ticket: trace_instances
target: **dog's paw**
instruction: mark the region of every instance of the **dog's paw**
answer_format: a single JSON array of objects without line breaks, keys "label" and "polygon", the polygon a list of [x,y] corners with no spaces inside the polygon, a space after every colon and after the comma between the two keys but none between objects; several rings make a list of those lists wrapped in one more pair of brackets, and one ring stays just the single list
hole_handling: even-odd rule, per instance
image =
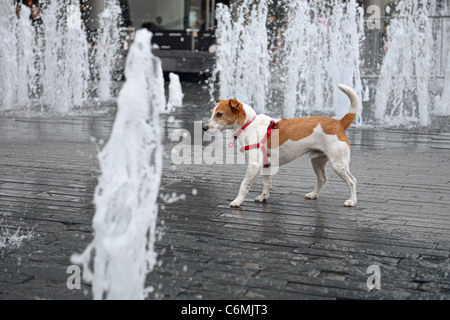
[{"label": "dog's paw", "polygon": [[242,202],[243,201],[235,200],[233,201],[228,205],[232,208],[237,208],[241,206]]},{"label": "dog's paw", "polygon": [[309,200],[313,200],[318,198],[318,195],[316,193],[312,192],[311,193],[305,194],[305,196],[304,197]]},{"label": "dog's paw", "polygon": [[256,202],[267,202],[268,197],[267,199],[267,197],[262,197],[264,196],[260,195],[258,196],[253,200]]},{"label": "dog's paw", "polygon": [[346,201],[345,200],[344,205],[346,207],[354,207],[356,205],[357,201],[355,200],[350,199]]}]

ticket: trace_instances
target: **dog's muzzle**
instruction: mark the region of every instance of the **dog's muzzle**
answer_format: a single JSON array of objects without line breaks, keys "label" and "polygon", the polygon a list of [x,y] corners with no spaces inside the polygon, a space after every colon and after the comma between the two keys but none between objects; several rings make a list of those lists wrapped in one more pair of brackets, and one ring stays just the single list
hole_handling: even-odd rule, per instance
[{"label": "dog's muzzle", "polygon": [[204,130],[202,131],[207,131],[209,128],[209,126],[207,122],[206,124],[204,124],[202,128]]}]

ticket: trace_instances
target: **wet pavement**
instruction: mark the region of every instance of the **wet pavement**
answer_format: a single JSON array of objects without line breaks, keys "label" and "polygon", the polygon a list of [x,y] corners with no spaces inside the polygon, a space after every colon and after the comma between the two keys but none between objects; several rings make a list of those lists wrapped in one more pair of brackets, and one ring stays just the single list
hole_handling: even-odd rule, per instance
[{"label": "wet pavement", "polygon": [[[159,264],[147,278],[147,284],[154,287],[150,299],[450,299],[450,133],[423,133],[394,130],[350,128],[347,133],[352,144],[351,171],[358,180],[358,203],[356,208],[345,208],[342,203],[348,198],[348,188],[327,165],[328,182],[318,200],[308,201],[303,196],[315,187],[315,176],[308,158],[303,157],[285,166],[274,176],[272,192],[268,203],[256,203],[252,200],[259,194],[262,186],[261,177],[257,178],[241,209],[231,209],[227,206],[235,196],[245,172],[245,164],[173,164],[169,153],[177,143],[168,138],[176,128],[185,128],[195,135],[194,121],[205,120],[210,113],[207,103],[195,104],[197,91],[205,95],[200,85],[184,98],[187,105],[162,118],[165,150],[158,228],[159,238],[156,244]],[[92,238],[91,222],[95,211],[92,201],[99,171],[96,153],[108,136],[113,123],[113,113],[100,116],[82,116],[60,119],[35,118],[4,116],[0,117],[0,299],[91,299],[90,286],[82,282],[81,289],[68,289],[70,254],[83,251]],[[372,274],[366,271],[371,266],[378,266],[380,289],[368,290],[367,281]],[[180,199],[174,202],[163,200],[171,197]],[[204,149],[210,142],[203,142]]]}]

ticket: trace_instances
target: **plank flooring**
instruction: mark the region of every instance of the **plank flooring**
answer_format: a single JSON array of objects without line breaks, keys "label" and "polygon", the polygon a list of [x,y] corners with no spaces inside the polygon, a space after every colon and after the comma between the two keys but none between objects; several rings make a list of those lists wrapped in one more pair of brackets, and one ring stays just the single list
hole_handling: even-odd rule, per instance
[{"label": "plank flooring", "polygon": [[[182,106],[172,114],[162,116],[165,150],[161,194],[182,196],[186,199],[170,203],[160,200],[157,249],[159,263],[147,278],[147,285],[154,287],[149,299],[450,299],[450,135],[446,133],[424,133],[394,130],[351,128],[348,133],[352,146],[351,170],[358,180],[358,204],[356,208],[344,208],[343,203],[348,197],[348,188],[327,165],[328,182],[319,199],[310,202],[302,197],[314,188],[315,176],[308,158],[301,158],[283,167],[273,178],[273,188],[268,204],[252,202],[262,188],[261,178],[257,178],[241,209],[231,209],[227,206],[236,195],[245,171],[245,164],[174,164],[170,158],[171,150],[179,141],[172,142],[169,138],[175,129],[184,128],[195,136],[194,121],[203,121],[209,116],[209,106],[203,104]],[[95,211],[92,200],[100,169],[97,160],[100,140],[107,141],[114,120],[112,114],[103,116],[77,117],[66,119],[50,118],[0,117],[0,299],[92,299],[90,285],[83,282],[81,290],[68,289],[66,284],[71,253],[82,252],[92,238],[91,222]],[[381,289],[369,291],[366,284],[369,274],[367,268],[373,265],[379,266]],[[204,151],[209,142],[196,143]]]}]

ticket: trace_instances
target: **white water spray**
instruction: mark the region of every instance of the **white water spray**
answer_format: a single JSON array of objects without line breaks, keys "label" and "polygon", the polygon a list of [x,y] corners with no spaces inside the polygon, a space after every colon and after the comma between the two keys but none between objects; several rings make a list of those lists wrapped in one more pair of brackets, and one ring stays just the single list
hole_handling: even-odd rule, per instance
[{"label": "white water spray", "polygon": [[232,4],[230,8],[221,4],[217,4],[216,17],[218,23],[216,33],[218,48],[216,55],[216,68],[212,77],[219,80],[219,94],[217,98],[227,99],[231,97],[251,104],[257,112],[264,112],[266,104],[266,95],[268,95],[270,78],[268,44],[266,25],[268,8],[268,2],[264,0],[257,3],[251,0],[245,0],[239,4]]},{"label": "white water spray", "polygon": [[421,1],[414,0],[410,1],[402,1],[398,2],[399,17],[392,19],[388,30],[387,52],[380,72],[375,101],[375,118],[383,124],[400,125],[418,122],[421,126],[427,126],[429,122],[429,109],[431,104],[428,91],[431,75],[433,42],[432,27],[428,6]]},{"label": "white water spray", "polygon": [[113,80],[115,67],[119,58],[120,48],[121,46],[119,25],[121,16],[121,10],[119,5],[116,0],[105,1],[105,7],[103,12],[99,16],[99,24],[98,47],[96,57],[96,63],[99,76],[98,93],[100,101],[107,101],[112,98],[111,91],[111,87]]},{"label": "white water spray", "polygon": [[[265,112],[278,117],[292,117],[323,114],[340,118],[347,112],[348,104],[345,97],[337,90],[336,83],[343,83],[353,87],[365,104],[365,110],[358,115],[356,124],[376,124],[409,127],[413,125],[429,126],[433,115],[449,115],[450,87],[450,61],[447,57],[449,34],[447,13],[433,13],[436,8],[448,12],[448,0],[444,9],[435,1],[424,2],[418,0],[397,2],[397,13],[390,19],[386,44],[387,52],[382,61],[377,83],[373,81],[373,70],[364,70],[365,65],[360,54],[365,36],[364,31],[367,27],[363,10],[355,1],[333,1],[328,5],[318,1],[304,1],[288,0],[277,3],[275,13],[266,10],[270,0],[261,0],[255,10],[248,2],[233,3],[230,7],[220,5],[216,11],[218,23],[216,35],[218,45],[215,69],[213,73],[210,90],[212,101],[216,98],[236,98],[252,105],[259,112]],[[362,72],[367,72],[365,83],[375,83],[374,103],[370,98],[368,85],[362,85]],[[444,86],[440,81],[436,61],[440,57],[444,66]],[[442,51],[437,53],[434,36],[443,44]],[[270,28],[270,21],[275,21],[275,34]],[[443,20],[442,27],[436,24],[441,15]],[[217,83],[218,94],[214,91]],[[269,52],[265,49],[269,42]],[[434,106],[431,100],[435,96]]]},{"label": "white water spray", "polygon": [[81,21],[81,14],[79,10],[79,0],[73,0],[69,1],[69,5],[65,2],[45,0],[43,4],[41,17],[42,19],[42,27],[38,38],[39,42],[37,51],[41,54],[37,61],[40,69],[40,84],[42,87],[42,95],[40,99],[41,104],[53,111],[59,113],[68,113],[73,106],[81,107],[88,98],[88,85],[89,75],[88,52],[86,36]]},{"label": "white water spray", "polygon": [[[162,170],[162,147],[158,116],[165,106],[164,83],[160,60],[152,55],[150,48],[151,33],[144,29],[138,31],[127,58],[125,74],[127,79],[118,96],[118,110],[109,140],[98,156],[102,173],[94,196],[96,211],[93,221],[95,237],[82,255],[72,255],[72,263],[83,264],[83,278],[92,283],[94,299],[142,299],[146,297],[145,278],[148,271],[152,270],[156,260],[154,248],[157,213],[157,201]],[[92,262],[94,269],[89,269]]]},{"label": "white water spray", "polygon": [[174,106],[182,106],[183,102],[182,103],[183,99],[184,93],[183,95],[180,79],[178,75],[174,73],[169,73],[169,81],[170,79],[169,88],[169,98],[167,104],[167,108],[166,112],[170,112]]},{"label": "white water spray", "polygon": [[[442,40],[443,48],[440,49],[445,53],[442,58],[442,65],[444,80],[442,93],[439,97],[439,91],[432,113],[436,115],[450,115],[450,19],[448,18],[443,20],[442,26],[442,30],[443,38]],[[446,16],[450,16],[450,1],[448,1],[447,6],[440,15]]]},{"label": "white water spray", "polygon": [[105,101],[111,99],[111,89],[113,78],[113,71],[119,61],[120,45],[120,33],[119,22],[121,17],[120,8],[116,1],[105,1],[105,10],[100,16],[101,27],[99,31],[98,51],[92,61],[93,65],[89,66],[89,55],[86,31],[81,20],[80,0],[57,1],[53,0],[41,0],[40,5],[40,18],[42,22],[32,26],[29,7],[21,5],[20,12],[16,15],[16,5],[14,1],[0,1],[0,66],[0,111],[11,110],[34,110],[40,106],[42,111],[60,114],[70,113],[74,108],[82,107],[95,97],[90,95],[91,87],[95,89],[97,84],[91,81],[90,67],[93,75],[99,75],[98,91],[100,100]]},{"label": "white water spray", "polygon": [[445,72],[444,79],[444,87],[441,98],[440,99],[440,106],[438,106],[438,110],[435,110],[437,114],[445,115],[449,115],[450,113],[450,45],[448,51],[447,55],[447,59]]},{"label": "white water spray", "polygon": [[[291,117],[318,113],[335,114],[337,118],[341,118],[348,112],[348,103],[338,89],[335,83],[344,83],[353,88],[362,97],[363,92],[360,75],[360,56],[358,48],[364,36],[363,31],[363,12],[353,0],[347,3],[335,2],[332,9],[328,9],[320,3],[310,2],[288,1],[289,18],[285,33],[285,46],[277,53],[285,58],[281,62],[285,71],[285,76],[280,78],[284,103],[284,116]],[[360,115],[357,122],[361,122]]]},{"label": "white water spray", "polygon": [[[283,9],[286,13],[282,34],[273,34],[266,28],[269,0],[264,0],[252,6],[253,1],[233,5],[229,8],[222,5],[218,6],[216,16],[218,23],[216,35],[218,44],[216,59],[216,69],[213,75],[213,81],[218,80],[219,88],[219,98],[236,98],[252,105],[257,112],[264,112],[268,107],[280,116],[292,117],[298,114],[308,114],[312,112],[335,112],[340,118],[347,112],[348,105],[335,83],[344,83],[354,88],[362,97],[362,88],[359,69],[360,62],[359,45],[363,38],[363,14],[354,0],[347,3],[335,2],[331,11],[320,3],[290,0],[283,2]],[[276,40],[279,43],[268,50],[268,45]]]},{"label": "white water spray", "polygon": [[16,7],[10,2],[0,1],[0,11],[2,14],[0,17],[0,38],[1,42],[0,49],[0,110],[8,110],[13,108],[17,105],[23,107],[27,107],[30,102],[29,95],[35,92],[36,86],[35,84],[37,71],[34,64],[33,52],[34,36],[34,31],[29,18],[30,10],[27,6],[20,5],[20,18],[16,19]]}]

